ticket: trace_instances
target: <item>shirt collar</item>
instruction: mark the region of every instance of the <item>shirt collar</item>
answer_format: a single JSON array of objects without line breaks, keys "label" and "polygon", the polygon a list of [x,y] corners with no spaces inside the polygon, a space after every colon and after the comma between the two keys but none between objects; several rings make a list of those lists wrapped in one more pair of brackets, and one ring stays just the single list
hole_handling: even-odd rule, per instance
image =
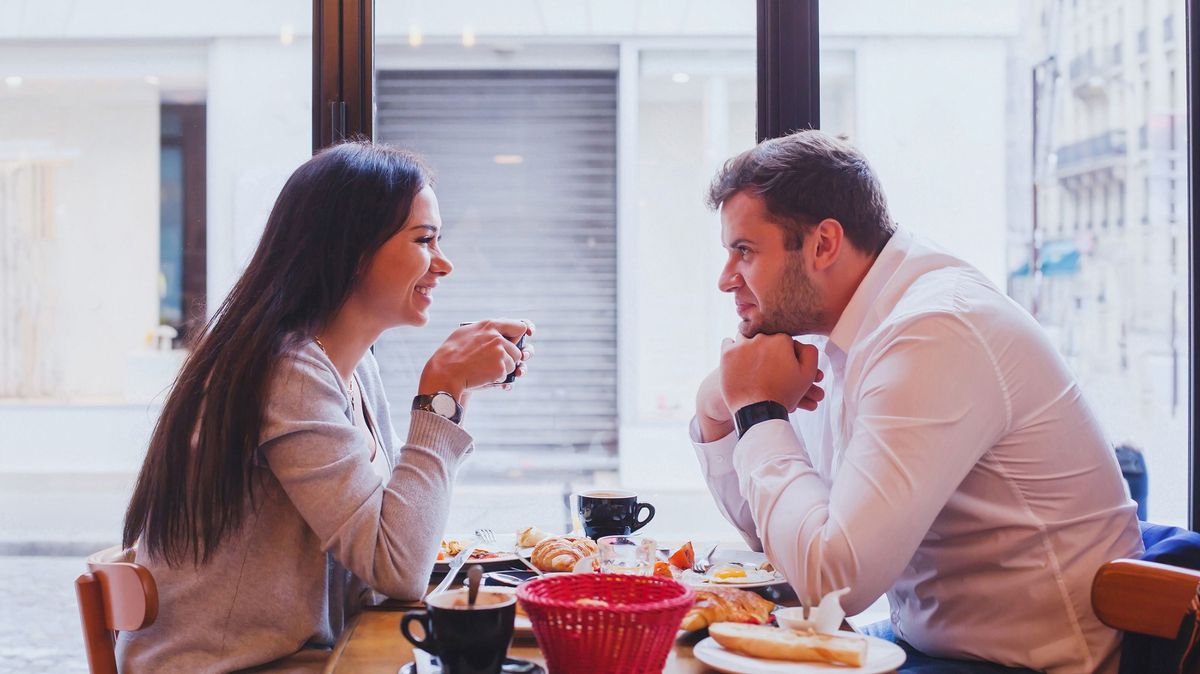
[{"label": "shirt collar", "polygon": [[860,333],[877,302],[876,301],[890,279],[906,257],[912,240],[912,234],[897,225],[891,238],[877,257],[855,291],[830,334],[825,348],[829,355],[844,358]]}]

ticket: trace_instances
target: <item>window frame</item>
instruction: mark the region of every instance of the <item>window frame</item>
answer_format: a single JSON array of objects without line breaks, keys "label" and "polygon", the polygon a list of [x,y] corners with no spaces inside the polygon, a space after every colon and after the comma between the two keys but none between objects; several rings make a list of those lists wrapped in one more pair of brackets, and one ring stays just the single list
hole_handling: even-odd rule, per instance
[{"label": "window frame", "polygon": [[1189,528],[1193,531],[1200,531],[1200,502],[1197,498],[1196,490],[1200,480],[1200,464],[1197,460],[1195,437],[1197,415],[1200,411],[1195,393],[1197,341],[1196,318],[1196,304],[1200,289],[1195,269],[1200,238],[1197,231],[1196,197],[1200,189],[1200,171],[1197,166],[1197,156],[1194,145],[1198,137],[1197,120],[1197,111],[1200,106],[1200,68],[1196,67],[1196,40],[1200,32],[1200,0],[1186,0],[1185,12],[1186,24],[1185,54],[1187,90],[1187,164],[1189,173],[1187,203],[1189,246],[1188,269],[1190,292],[1188,303],[1188,334],[1189,356],[1191,360],[1187,389],[1191,405],[1188,425],[1189,479]]},{"label": "window frame", "polygon": [[373,139],[374,105],[374,0],[313,0],[312,71],[313,75],[312,114],[313,153],[347,138]]}]

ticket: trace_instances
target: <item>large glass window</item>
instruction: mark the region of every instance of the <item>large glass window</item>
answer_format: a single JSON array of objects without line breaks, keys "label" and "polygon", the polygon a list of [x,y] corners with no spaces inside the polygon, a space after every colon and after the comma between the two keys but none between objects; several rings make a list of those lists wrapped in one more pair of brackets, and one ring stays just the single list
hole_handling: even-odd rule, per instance
[{"label": "large glass window", "polygon": [[532,524],[559,531],[568,526],[567,495],[589,485],[625,484],[660,507],[649,532],[660,537],[738,538],[716,510],[699,474],[686,431],[698,382],[715,363],[720,341],[734,326],[733,308],[715,287],[721,259],[718,218],[704,207],[705,188],[722,161],[755,143],[755,7],[752,2],[710,6],[705,12],[627,5],[542,3],[528,16],[479,2],[449,8],[390,4],[376,5],[376,138],[413,148],[433,164],[445,227],[443,247],[457,268],[438,288],[430,326],[387,333],[376,349],[395,408],[412,398],[420,368],[434,347],[460,322],[497,314],[530,318],[539,326],[529,375],[510,392],[484,391],[472,397],[467,424],[476,439],[477,453],[461,472],[449,527],[466,532],[483,525],[502,531]]},{"label": "large glass window", "polygon": [[[822,61],[839,64],[838,75],[822,71],[822,127],[849,136],[869,155],[879,173],[897,221],[975,264],[1038,319],[1071,366],[1110,437],[1135,492],[1148,482],[1147,517],[1156,522],[1186,525],[1188,510],[1188,247],[1186,151],[1178,139],[1186,136],[1185,52],[1175,28],[1185,21],[1182,0],[961,2],[951,11],[933,12],[922,2],[821,5]],[[1131,448],[1141,453],[1146,465],[1142,472]],[[853,91],[829,99],[829,89]]]}]

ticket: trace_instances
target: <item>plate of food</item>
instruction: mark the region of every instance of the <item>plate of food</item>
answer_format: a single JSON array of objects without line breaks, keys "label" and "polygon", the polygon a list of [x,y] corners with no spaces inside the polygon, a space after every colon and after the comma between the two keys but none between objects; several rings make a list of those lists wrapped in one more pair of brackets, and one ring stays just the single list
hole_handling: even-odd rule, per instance
[{"label": "plate of food", "polygon": [[709,625],[709,637],[697,643],[693,650],[694,657],[712,668],[731,674],[810,674],[834,671],[873,674],[891,672],[904,663],[907,654],[897,645],[884,640],[846,631],[824,634],[811,631],[801,632],[768,625],[752,625],[728,622]]},{"label": "plate of food", "polygon": [[[519,562],[514,536],[496,535],[496,541],[490,542],[478,541],[474,550],[466,564],[493,564]],[[469,536],[450,537],[442,539],[435,562],[434,571],[448,571],[449,562],[462,551],[463,547],[476,539]]]},{"label": "plate of food", "polygon": [[665,576],[669,573],[673,578],[694,587],[704,587],[721,586],[747,588],[764,587],[787,583],[786,579],[774,568],[763,554],[747,550],[733,550],[717,548],[711,556],[711,566],[702,574],[691,569],[696,556],[690,540],[671,553],[666,562],[660,562],[656,568],[656,574]]}]

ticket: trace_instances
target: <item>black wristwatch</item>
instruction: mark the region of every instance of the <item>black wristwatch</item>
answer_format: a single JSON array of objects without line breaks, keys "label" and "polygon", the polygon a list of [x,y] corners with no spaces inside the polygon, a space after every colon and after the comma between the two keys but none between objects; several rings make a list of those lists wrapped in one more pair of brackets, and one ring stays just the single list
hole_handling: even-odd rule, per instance
[{"label": "black wristwatch", "polygon": [[734,418],[737,435],[740,439],[753,425],[767,420],[776,419],[788,420],[788,413],[785,407],[776,401],[768,400],[745,405],[735,413]]},{"label": "black wristwatch", "polygon": [[413,398],[412,409],[430,412],[443,417],[456,424],[460,424],[465,410],[452,395],[443,391],[430,395],[418,395]]}]

